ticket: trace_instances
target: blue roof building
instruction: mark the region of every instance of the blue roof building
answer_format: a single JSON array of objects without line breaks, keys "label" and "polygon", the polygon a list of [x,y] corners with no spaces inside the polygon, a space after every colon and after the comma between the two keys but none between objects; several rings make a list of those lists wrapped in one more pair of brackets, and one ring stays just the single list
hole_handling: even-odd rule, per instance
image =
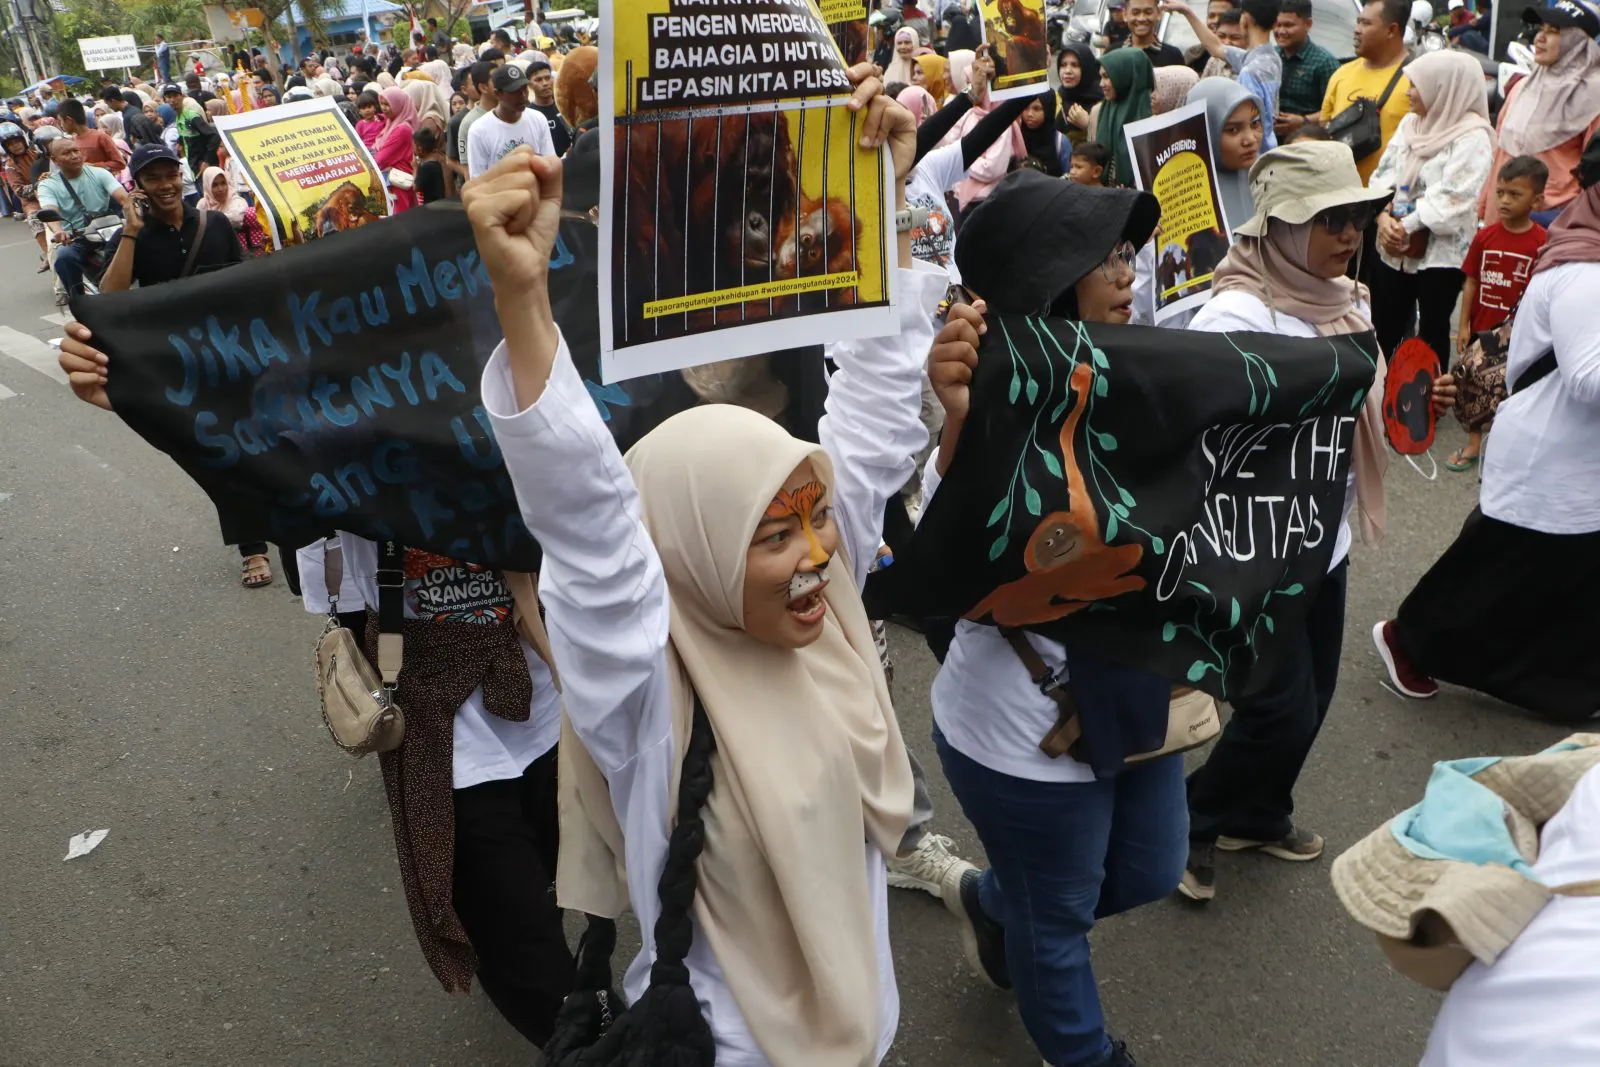
[{"label": "blue roof building", "polygon": [[[342,6],[328,13],[324,20],[329,41],[336,48],[349,46],[357,42],[364,33],[374,42],[391,26],[398,22],[406,25],[401,34],[403,39],[408,29],[404,8],[387,0],[343,0]],[[311,51],[313,46],[311,34],[297,5],[291,5],[297,27],[296,54],[290,61],[296,62]],[[366,31],[363,26],[363,13],[364,9],[371,29]]]}]

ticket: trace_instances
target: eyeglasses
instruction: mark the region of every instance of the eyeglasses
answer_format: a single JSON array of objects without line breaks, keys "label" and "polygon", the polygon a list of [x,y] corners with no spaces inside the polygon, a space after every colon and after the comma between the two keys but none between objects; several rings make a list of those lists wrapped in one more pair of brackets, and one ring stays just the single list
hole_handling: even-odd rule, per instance
[{"label": "eyeglasses", "polygon": [[1099,266],[1103,278],[1110,283],[1116,282],[1120,273],[1126,269],[1132,269],[1138,251],[1131,242],[1122,241],[1112,249],[1108,256]]},{"label": "eyeglasses", "polygon": [[1320,225],[1330,234],[1340,234],[1350,227],[1363,232],[1374,223],[1378,210],[1371,204],[1364,203],[1333,207],[1318,213],[1313,220]]}]

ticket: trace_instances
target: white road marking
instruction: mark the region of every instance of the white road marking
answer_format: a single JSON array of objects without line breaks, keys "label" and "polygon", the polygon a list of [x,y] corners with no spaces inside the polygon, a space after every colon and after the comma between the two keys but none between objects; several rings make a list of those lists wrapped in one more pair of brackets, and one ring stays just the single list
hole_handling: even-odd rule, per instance
[{"label": "white road marking", "polygon": [[0,352],[62,384],[67,384],[69,379],[60,367],[56,350],[45,342],[7,326],[0,326]]},{"label": "white road marking", "polygon": [[12,398],[18,395],[17,393],[0,383],[0,400]]},{"label": "white road marking", "polygon": [[61,312],[40,315],[41,319],[54,325],[64,327],[68,322],[72,321],[70,314]]}]

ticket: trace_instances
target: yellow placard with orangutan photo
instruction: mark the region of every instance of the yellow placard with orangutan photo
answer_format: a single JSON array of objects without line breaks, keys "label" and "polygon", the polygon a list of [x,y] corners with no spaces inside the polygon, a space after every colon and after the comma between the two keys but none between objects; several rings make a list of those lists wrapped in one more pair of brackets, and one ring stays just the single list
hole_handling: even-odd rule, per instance
[{"label": "yellow placard with orangutan photo", "polygon": [[1043,0],[978,0],[983,39],[989,45],[996,72],[990,96],[995,101],[1021,96],[1036,96],[1048,83],[1049,52]]},{"label": "yellow placard with orangutan photo", "polygon": [[886,335],[896,331],[892,169],[887,151],[860,150],[861,116],[844,107],[852,91],[838,43],[815,0],[614,0],[601,6],[601,243],[602,373],[606,382],[832,340]]},{"label": "yellow placard with orangutan photo", "polygon": [[387,217],[391,213],[387,188],[373,157],[332,98],[320,98],[216,118],[215,124],[231,157],[239,162],[257,201],[257,215],[279,249]]}]

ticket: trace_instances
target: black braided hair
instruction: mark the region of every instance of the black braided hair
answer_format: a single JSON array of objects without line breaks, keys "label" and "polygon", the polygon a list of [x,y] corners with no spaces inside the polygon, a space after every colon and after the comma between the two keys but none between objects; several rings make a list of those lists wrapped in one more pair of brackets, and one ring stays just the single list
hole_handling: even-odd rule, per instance
[{"label": "black braided hair", "polygon": [[[556,1024],[556,1032],[544,1050],[548,1067],[711,1067],[715,1059],[715,1040],[700,1008],[685,961],[693,939],[691,911],[697,888],[697,862],[705,847],[704,806],[713,787],[712,759],[717,745],[707,716],[696,694],[691,732],[681,771],[677,815],[658,888],[661,910],[654,928],[656,957],[646,992],[594,1041],[593,1035],[604,1028],[602,1016],[622,1003],[610,989],[610,955],[615,943],[614,923],[592,917],[579,950],[579,988],[600,991],[569,997]],[[583,1041],[584,1031],[594,1043]]]}]

